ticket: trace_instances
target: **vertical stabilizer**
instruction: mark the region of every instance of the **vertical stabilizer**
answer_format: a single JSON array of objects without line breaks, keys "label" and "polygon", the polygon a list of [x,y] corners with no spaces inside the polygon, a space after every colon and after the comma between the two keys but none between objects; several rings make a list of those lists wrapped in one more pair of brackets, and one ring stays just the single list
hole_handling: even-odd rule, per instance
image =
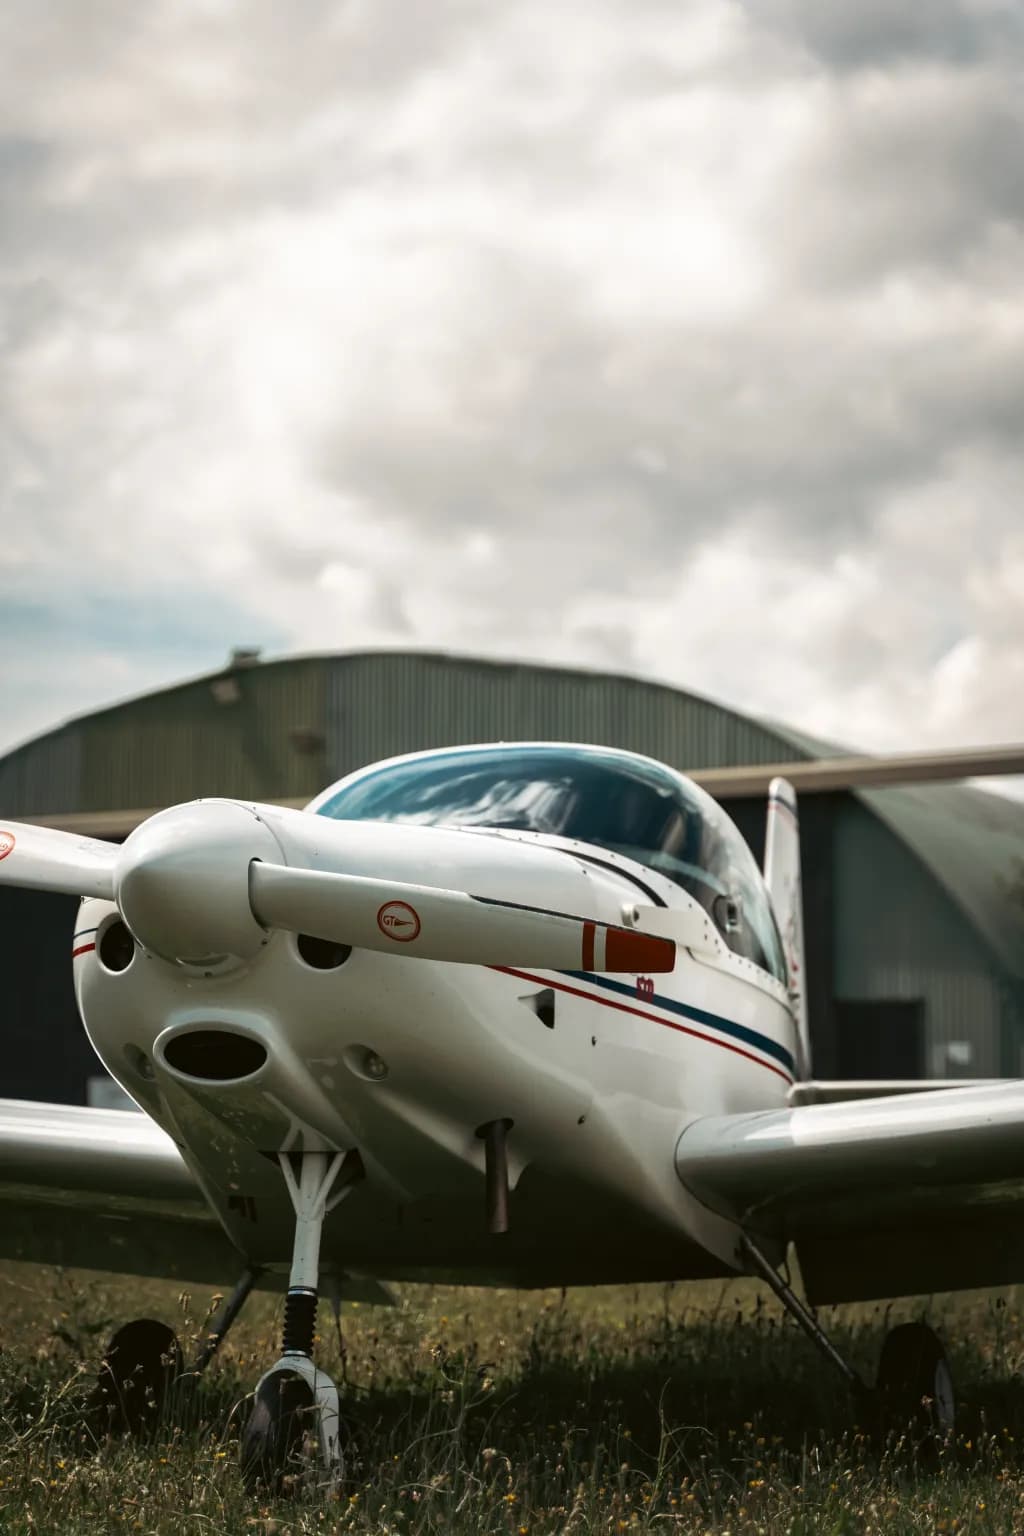
[{"label": "vertical stabilizer", "polygon": [[789,991],[793,1003],[799,1042],[799,1074],[802,1079],[809,1078],[811,1070],[810,1043],[807,1010],[799,824],[796,795],[791,785],[784,778],[774,778],[770,786],[767,813],[765,863],[765,876],[785,953]]}]

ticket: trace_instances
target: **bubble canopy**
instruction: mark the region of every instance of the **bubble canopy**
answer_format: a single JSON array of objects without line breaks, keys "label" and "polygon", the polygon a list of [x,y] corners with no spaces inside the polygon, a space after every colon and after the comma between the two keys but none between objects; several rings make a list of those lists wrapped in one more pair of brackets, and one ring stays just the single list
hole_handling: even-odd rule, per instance
[{"label": "bubble canopy", "polygon": [[717,803],[689,780],[653,760],[609,749],[554,744],[473,747],[403,758],[353,776],[328,791],[311,807],[319,814],[341,820],[372,820],[477,829],[516,829],[569,838],[612,851],[659,873],[681,886],[708,911],[729,947],[782,981],[786,977],[783,955],[764,881],[744,838]]}]

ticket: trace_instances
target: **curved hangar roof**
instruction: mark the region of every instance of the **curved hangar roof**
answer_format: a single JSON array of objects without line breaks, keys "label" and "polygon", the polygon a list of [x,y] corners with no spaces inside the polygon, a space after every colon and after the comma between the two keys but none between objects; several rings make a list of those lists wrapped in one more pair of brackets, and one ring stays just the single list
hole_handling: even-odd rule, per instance
[{"label": "curved hangar roof", "polygon": [[[759,721],[682,690],[622,675],[416,652],[384,651],[251,661],[68,722],[0,758],[0,815],[43,818],[100,834],[123,835],[144,813],[171,802],[215,793],[304,803],[331,781],[367,762],[433,746],[506,739],[573,740],[630,748],[692,774],[718,795],[763,793],[764,775],[729,773],[740,765],[808,764],[810,788],[850,789],[898,836],[950,895],[1013,975],[1024,976],[1024,804],[951,783],[877,788],[870,783],[893,776],[883,760],[845,758],[826,774],[810,766],[836,757],[841,750],[777,724]],[[949,771],[922,760],[914,774],[928,778]],[[1007,753],[1005,771],[1024,771]]]}]

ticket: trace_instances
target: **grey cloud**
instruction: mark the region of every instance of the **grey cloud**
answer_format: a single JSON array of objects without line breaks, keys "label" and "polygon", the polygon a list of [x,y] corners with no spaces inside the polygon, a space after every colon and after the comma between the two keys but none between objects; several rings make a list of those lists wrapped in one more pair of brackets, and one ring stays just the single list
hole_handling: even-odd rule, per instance
[{"label": "grey cloud", "polygon": [[780,211],[786,222],[780,238],[794,253],[798,275],[822,285],[877,281],[888,273],[957,266],[1000,227],[1020,228],[1024,219],[1024,50],[990,68],[945,75],[941,72],[870,79],[845,86],[831,100],[819,134],[794,178],[791,197]]},{"label": "grey cloud", "polygon": [[[570,528],[578,538],[573,563],[595,580],[621,571],[621,540],[627,530],[630,570],[645,581],[733,523],[758,517],[795,544],[827,550],[869,536],[877,497],[933,477],[952,446],[979,441],[1019,449],[1024,395],[1024,351],[999,344],[967,322],[901,342],[860,334],[854,310],[801,308],[710,328],[701,336],[665,325],[623,333],[588,312],[556,274],[548,286],[537,279],[529,305],[500,285],[514,319],[462,337],[454,319],[441,425],[397,391],[386,397],[367,379],[365,411],[333,429],[323,462],[331,485],[416,526],[440,533],[482,525],[502,529],[520,543]],[[499,404],[488,392],[488,373],[509,364],[517,384]],[[660,458],[657,475],[645,468],[639,447],[653,444]]]},{"label": "grey cloud", "polygon": [[884,67],[931,59],[961,64],[1002,55],[1024,43],[1024,15],[1015,0],[927,0],[922,4],[901,4],[888,0],[755,0],[755,13],[771,27],[803,43],[820,61],[840,70]]}]

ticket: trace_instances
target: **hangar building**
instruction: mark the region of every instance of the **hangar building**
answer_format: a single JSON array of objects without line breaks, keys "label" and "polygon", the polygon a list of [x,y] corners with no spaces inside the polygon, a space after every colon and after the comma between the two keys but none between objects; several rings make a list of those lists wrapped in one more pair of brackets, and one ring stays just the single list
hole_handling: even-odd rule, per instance
[{"label": "hangar building", "polygon": [[[836,757],[838,749],[673,688],[621,675],[391,650],[262,661],[243,651],[223,671],[76,719],[0,758],[0,818],[42,820],[91,835],[121,838],[150,810],[206,794],[303,803],[337,777],[376,759],[430,747],[496,740],[567,740],[629,748],[691,773],[721,797],[760,861],[763,854],[766,776],[736,770]],[[826,786],[801,795],[808,990],[816,1077],[1011,1076],[1024,1074],[1024,804],[960,785],[920,784],[910,787]],[[5,1048],[0,1095],[77,1102],[101,1098],[104,1077],[78,1021],[71,988],[70,939],[76,903],[70,898],[0,889],[0,967]]]}]

